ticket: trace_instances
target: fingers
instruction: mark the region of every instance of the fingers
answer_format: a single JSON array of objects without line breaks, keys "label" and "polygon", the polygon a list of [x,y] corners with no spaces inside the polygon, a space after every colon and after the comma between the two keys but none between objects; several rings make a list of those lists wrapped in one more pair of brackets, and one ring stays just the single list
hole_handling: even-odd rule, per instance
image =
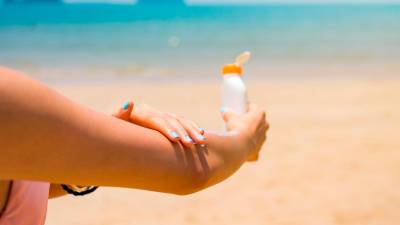
[{"label": "fingers", "polygon": [[265,113],[260,107],[253,103],[250,103],[248,106],[248,110],[247,115],[252,116],[256,116],[254,117],[258,118],[262,120],[265,120],[266,115]]},{"label": "fingers", "polygon": [[265,111],[260,108],[260,107],[255,104],[251,103],[250,102],[248,106],[248,110],[247,114],[248,116],[256,118],[257,120],[261,122],[261,124],[265,124],[267,123],[266,119],[266,115]]},{"label": "fingers", "polygon": [[249,103],[248,106],[248,112],[255,112],[259,110],[259,108],[256,104],[252,103]]},{"label": "fingers", "polygon": [[180,124],[186,131],[187,133],[196,144],[200,144],[201,145],[205,144],[205,137],[203,136],[204,132],[204,130],[200,129],[194,122],[187,120],[183,118],[178,117],[177,120]]},{"label": "fingers", "polygon": [[234,117],[238,115],[236,114],[229,109],[230,108],[222,107],[220,110],[221,113],[224,121],[227,122],[233,118]]},{"label": "fingers", "polygon": [[270,124],[269,123],[265,118],[264,120],[265,122],[264,126],[264,130],[262,131],[267,132],[270,128]]},{"label": "fingers", "polygon": [[114,117],[127,121],[131,120],[130,119],[130,116],[133,109],[134,103],[129,101],[130,102],[125,102],[119,110],[119,111],[113,114]]},{"label": "fingers", "polygon": [[169,116],[157,117],[152,119],[150,123],[145,126],[158,131],[168,138],[171,141],[176,142],[180,142],[184,147],[189,148],[196,144],[205,144],[205,139],[201,137],[202,135],[195,130],[195,128],[191,127],[190,122],[186,120],[182,119],[179,121],[175,118]]},{"label": "fingers", "polygon": [[185,135],[182,140],[187,143],[182,143],[187,146],[190,144],[197,144],[204,145],[205,143],[205,137],[202,135],[205,133],[204,129],[200,128],[197,124],[192,121],[176,115],[171,113],[167,113],[165,114],[169,117],[168,120],[169,121],[177,126],[178,126],[182,127],[185,131]]},{"label": "fingers", "polygon": [[163,119],[158,117],[152,119],[149,124],[146,125],[146,127],[156,130],[161,133],[165,136],[171,141],[174,142],[178,142],[182,136],[183,135],[179,134],[168,122]]},{"label": "fingers", "polygon": [[188,122],[191,127],[200,134],[203,135],[204,135],[205,131],[204,129],[199,127],[195,122],[189,120],[183,119],[187,122]]},{"label": "fingers", "polygon": [[254,162],[258,161],[260,152],[262,149],[262,147],[267,138],[266,132],[267,126],[267,125],[261,129],[263,134],[258,142],[258,147],[255,148],[255,153],[251,154],[248,158],[247,161],[250,162]]},{"label": "fingers", "polygon": [[190,129],[188,129],[186,128],[187,124],[183,124],[179,121],[176,119],[172,117],[168,117],[166,122],[178,133],[180,137],[180,141],[185,147],[189,148],[195,143],[195,139],[190,135]]}]

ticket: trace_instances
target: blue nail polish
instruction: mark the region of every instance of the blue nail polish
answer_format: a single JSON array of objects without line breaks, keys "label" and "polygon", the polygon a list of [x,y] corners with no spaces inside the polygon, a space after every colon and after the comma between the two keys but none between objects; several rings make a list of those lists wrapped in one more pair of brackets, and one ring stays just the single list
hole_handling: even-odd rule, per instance
[{"label": "blue nail polish", "polygon": [[193,142],[192,138],[187,135],[185,136],[185,140],[190,141],[188,142]]},{"label": "blue nail polish", "polygon": [[126,110],[129,108],[129,102],[127,102],[123,104],[123,109]]},{"label": "blue nail polish", "polygon": [[171,133],[172,137],[177,138],[179,137],[179,134],[177,132],[173,131],[171,131]]},{"label": "blue nail polish", "polygon": [[220,110],[221,113],[224,113],[228,111],[228,109],[224,107],[221,107]]},{"label": "blue nail polish", "polygon": [[204,136],[200,134],[199,136],[198,134],[199,139],[204,140],[205,140],[205,137]]}]

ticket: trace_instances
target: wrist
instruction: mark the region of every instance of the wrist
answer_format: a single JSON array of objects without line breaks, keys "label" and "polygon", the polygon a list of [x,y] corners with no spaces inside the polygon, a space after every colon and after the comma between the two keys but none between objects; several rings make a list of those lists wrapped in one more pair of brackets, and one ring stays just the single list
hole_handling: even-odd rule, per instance
[{"label": "wrist", "polygon": [[231,139],[231,141],[233,148],[237,149],[237,151],[241,153],[241,157],[247,159],[247,157],[251,154],[251,150],[253,145],[252,140],[249,134],[244,130],[234,130],[228,132]]}]

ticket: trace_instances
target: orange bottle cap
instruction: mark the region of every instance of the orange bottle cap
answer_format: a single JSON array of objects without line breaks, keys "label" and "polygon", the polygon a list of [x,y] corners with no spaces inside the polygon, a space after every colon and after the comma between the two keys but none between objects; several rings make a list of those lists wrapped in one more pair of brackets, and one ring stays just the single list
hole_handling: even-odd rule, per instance
[{"label": "orange bottle cap", "polygon": [[242,75],[242,67],[235,64],[226,64],[228,65],[224,65],[222,69],[222,75],[231,74],[238,74]]}]

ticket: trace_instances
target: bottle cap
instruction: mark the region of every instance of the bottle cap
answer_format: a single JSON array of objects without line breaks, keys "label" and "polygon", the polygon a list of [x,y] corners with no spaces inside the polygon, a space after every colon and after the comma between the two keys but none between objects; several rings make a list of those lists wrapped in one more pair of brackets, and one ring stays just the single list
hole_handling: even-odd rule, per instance
[{"label": "bottle cap", "polygon": [[242,65],[243,65],[250,59],[251,55],[251,53],[247,51],[246,51],[236,57],[236,60],[234,64],[228,64],[223,66],[222,73],[223,75],[230,74],[237,74],[242,75]]},{"label": "bottle cap", "polygon": [[223,66],[222,71],[222,75],[231,74],[238,74],[242,75],[242,67],[238,65],[234,64],[227,64]]}]

